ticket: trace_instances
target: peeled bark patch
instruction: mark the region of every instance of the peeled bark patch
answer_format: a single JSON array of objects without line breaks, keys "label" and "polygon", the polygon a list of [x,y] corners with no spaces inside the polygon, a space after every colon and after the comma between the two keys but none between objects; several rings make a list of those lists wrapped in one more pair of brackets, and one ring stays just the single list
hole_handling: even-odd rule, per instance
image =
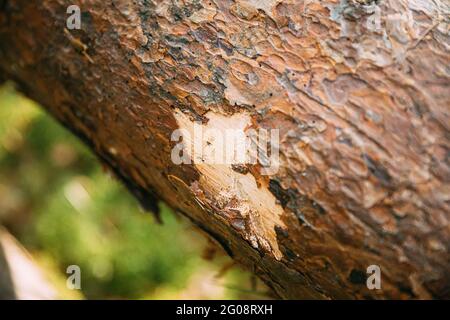
[{"label": "peeled bark patch", "polygon": [[[219,243],[235,259],[259,275],[283,298],[415,298],[448,297],[450,285],[449,225],[450,163],[449,158],[450,53],[449,19],[450,7],[448,1],[404,0],[246,1],[86,1],[82,3],[82,30],[65,30],[66,8],[73,3],[67,0],[39,1],[7,0],[0,12],[0,79],[14,79],[28,95],[42,103],[53,115],[88,143],[99,156],[149,208],[156,197],[184,214]],[[236,125],[268,130],[277,129],[280,134],[279,171],[268,176],[262,175],[258,166],[204,165],[197,163],[178,165],[171,160],[173,130],[190,127],[196,120],[206,127],[223,128]],[[369,291],[363,280],[369,265],[378,265],[382,273],[382,289]]]}]

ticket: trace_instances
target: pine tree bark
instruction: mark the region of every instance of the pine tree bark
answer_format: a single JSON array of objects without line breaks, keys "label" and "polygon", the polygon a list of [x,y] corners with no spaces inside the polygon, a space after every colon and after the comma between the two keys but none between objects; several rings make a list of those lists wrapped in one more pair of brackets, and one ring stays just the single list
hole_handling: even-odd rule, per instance
[{"label": "pine tree bark", "polygon": [[[449,130],[450,118],[450,3],[446,0],[304,0],[218,0],[151,1],[2,0],[0,8],[0,78],[14,80],[27,95],[41,103],[50,113],[87,143],[146,207],[155,210],[156,199],[163,200],[216,240],[234,259],[256,273],[282,298],[442,298],[450,296],[450,150]],[[195,121],[200,121],[205,128],[280,129],[280,168],[273,175],[262,175],[257,164],[240,171],[234,167],[203,164],[175,165],[171,159],[171,134],[178,128],[191,130]],[[82,11],[81,30],[66,30],[67,6],[79,4]],[[377,265],[381,270],[381,290],[369,290],[366,285],[367,267]]]}]

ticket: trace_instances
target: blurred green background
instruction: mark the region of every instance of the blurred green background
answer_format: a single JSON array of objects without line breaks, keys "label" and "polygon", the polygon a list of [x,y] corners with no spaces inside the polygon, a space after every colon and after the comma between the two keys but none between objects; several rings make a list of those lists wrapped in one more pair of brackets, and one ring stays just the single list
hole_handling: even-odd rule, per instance
[{"label": "blurred green background", "polygon": [[[183,219],[174,215],[167,207],[161,204],[163,225],[158,225],[150,214],[142,213],[138,208],[138,204],[119,183],[104,172],[93,154],[78,140],[35,104],[18,93],[11,82],[0,86],[0,222],[21,244],[30,254],[49,282],[56,290],[58,298],[65,299],[181,299],[203,299],[266,298],[265,287],[249,274],[232,265],[231,259],[220,253],[207,260],[201,257],[213,253],[212,246]],[[82,272],[81,291],[66,288],[66,268],[70,265],[79,265]]]}]

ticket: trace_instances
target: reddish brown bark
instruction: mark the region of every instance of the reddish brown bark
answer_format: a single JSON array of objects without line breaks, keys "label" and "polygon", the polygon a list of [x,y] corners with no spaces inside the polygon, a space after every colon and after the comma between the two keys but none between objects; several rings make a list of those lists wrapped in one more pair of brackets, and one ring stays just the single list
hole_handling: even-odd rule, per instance
[{"label": "reddish brown bark", "polygon": [[[147,206],[154,207],[154,198],[161,199],[191,219],[193,223],[217,240],[234,259],[255,272],[282,298],[419,298],[448,297],[450,285],[449,251],[450,237],[449,214],[450,175],[449,138],[450,68],[449,1],[403,0],[368,1],[358,0],[303,1],[299,0],[185,1],[125,1],[8,0],[4,2],[0,17],[0,68],[3,77],[15,80],[28,95],[42,104],[57,118],[86,141],[100,157]],[[247,171],[201,165],[175,165],[171,160],[171,133],[179,127],[189,128],[194,120],[202,120],[205,126],[223,129],[244,121],[254,128],[281,129],[280,170],[272,176],[262,176],[257,165]],[[73,2],[80,4],[83,11],[81,30],[65,31],[66,9]],[[366,267],[379,264],[382,274],[382,290],[370,290],[365,286]]]}]

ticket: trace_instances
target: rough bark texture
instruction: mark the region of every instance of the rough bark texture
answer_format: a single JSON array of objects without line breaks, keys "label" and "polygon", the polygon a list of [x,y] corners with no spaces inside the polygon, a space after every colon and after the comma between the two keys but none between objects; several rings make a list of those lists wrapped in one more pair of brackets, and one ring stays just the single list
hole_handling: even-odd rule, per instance
[{"label": "rough bark texture", "polygon": [[[146,206],[154,207],[154,198],[161,199],[186,216],[223,246],[232,257],[255,272],[282,298],[417,298],[450,297],[450,277],[450,153],[449,148],[450,106],[449,0],[235,0],[136,1],[3,0],[0,16],[0,69],[3,77],[15,80],[28,95],[41,103],[64,124],[85,140]],[[258,165],[244,171],[225,166],[199,165],[175,165],[171,160],[171,132],[180,127],[190,130],[194,120],[201,120],[207,128],[277,128],[281,130],[280,170],[272,176],[261,176]],[[82,30],[64,31],[69,4],[79,4],[82,9]],[[382,290],[368,290],[365,284],[366,268],[373,264],[381,266]],[[379,28],[369,28],[367,22],[381,21]]]}]

